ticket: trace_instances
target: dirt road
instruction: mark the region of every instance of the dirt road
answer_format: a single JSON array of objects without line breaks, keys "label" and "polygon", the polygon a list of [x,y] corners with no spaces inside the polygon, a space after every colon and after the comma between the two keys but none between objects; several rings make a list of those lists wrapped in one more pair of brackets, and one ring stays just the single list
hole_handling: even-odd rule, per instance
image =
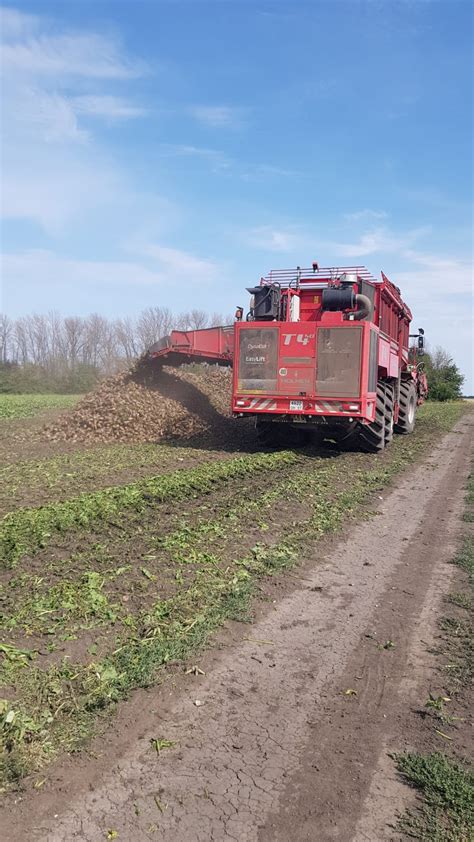
[{"label": "dirt road", "polygon": [[[382,840],[396,838],[389,825],[406,795],[396,780],[386,752],[410,746],[410,733],[403,733],[403,711],[416,697],[431,657],[428,653],[441,597],[448,588],[452,568],[445,564],[452,557],[469,458],[472,423],[466,416],[429,457],[377,500],[376,515],[358,525],[338,541],[334,539],[299,568],[296,583],[251,626],[231,626],[220,638],[223,648],[205,653],[198,661],[199,668],[156,690],[136,694],[117,718],[107,746],[94,747],[98,755],[69,766],[47,792],[38,791],[28,804],[20,801],[8,811],[7,839],[70,840],[165,840],[169,842],[325,842],[331,840]],[[156,753],[152,739],[171,740],[175,745]]]}]

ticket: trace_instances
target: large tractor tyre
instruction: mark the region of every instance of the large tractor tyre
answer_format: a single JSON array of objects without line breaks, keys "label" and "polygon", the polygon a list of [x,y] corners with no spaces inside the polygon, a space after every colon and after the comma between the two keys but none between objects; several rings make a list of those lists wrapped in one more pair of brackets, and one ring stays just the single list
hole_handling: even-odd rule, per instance
[{"label": "large tractor tyre", "polygon": [[366,425],[359,424],[359,437],[360,449],[368,453],[378,453],[383,451],[386,443],[386,422],[385,405],[386,401],[385,386],[383,382],[379,381],[377,385],[376,412],[374,421]]},{"label": "large tractor tyre", "polygon": [[335,425],[321,428],[320,437],[322,441],[332,444],[338,449],[344,451],[357,449],[357,440],[358,422],[348,422],[345,424]]},{"label": "large tractor tyre", "polygon": [[389,445],[393,438],[394,428],[394,389],[393,385],[389,383],[384,384],[385,400],[385,448]]},{"label": "large tractor tyre", "polygon": [[345,449],[356,450],[362,451],[368,453],[379,453],[383,451],[386,443],[386,430],[387,426],[386,409],[386,404],[387,400],[386,389],[387,384],[380,380],[377,386],[376,413],[374,421],[368,424],[363,424],[358,422],[354,430],[348,435],[343,444]]},{"label": "large tractor tyre", "polygon": [[399,412],[398,420],[394,428],[396,433],[403,434],[408,434],[413,432],[415,425],[415,420],[417,404],[417,397],[415,385],[412,381],[401,381],[400,387]]}]

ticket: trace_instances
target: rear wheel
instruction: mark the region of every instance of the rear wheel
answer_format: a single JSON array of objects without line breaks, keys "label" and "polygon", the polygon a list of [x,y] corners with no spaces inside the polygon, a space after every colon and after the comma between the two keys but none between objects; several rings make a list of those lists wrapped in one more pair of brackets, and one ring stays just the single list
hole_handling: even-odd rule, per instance
[{"label": "rear wheel", "polygon": [[386,399],[385,392],[385,384],[379,381],[377,385],[377,392],[375,420],[367,425],[360,424],[359,431],[360,448],[364,451],[370,453],[378,453],[384,450],[386,440],[385,431],[386,427],[385,404]]},{"label": "rear wheel", "polygon": [[375,419],[368,424],[363,424],[358,422],[355,428],[345,440],[344,444],[347,449],[356,450],[361,450],[368,453],[378,453],[383,451],[386,443],[386,431],[388,424],[386,414],[386,403],[388,399],[386,392],[386,384],[381,380],[377,385],[377,393]]},{"label": "rear wheel", "polygon": [[417,402],[417,397],[415,385],[412,381],[402,381],[400,385],[399,412],[398,420],[395,426],[395,432],[402,434],[408,434],[413,432],[415,425],[415,421]]},{"label": "rear wheel", "polygon": [[385,448],[389,445],[393,438],[394,428],[394,387],[389,382],[384,384],[385,400]]}]

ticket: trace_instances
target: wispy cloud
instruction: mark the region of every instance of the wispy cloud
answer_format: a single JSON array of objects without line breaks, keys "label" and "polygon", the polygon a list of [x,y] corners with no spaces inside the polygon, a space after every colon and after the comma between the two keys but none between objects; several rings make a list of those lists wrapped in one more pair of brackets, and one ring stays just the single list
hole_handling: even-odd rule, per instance
[{"label": "wispy cloud", "polygon": [[17,282],[24,284],[26,277],[34,278],[34,283],[49,288],[54,287],[63,294],[68,289],[73,289],[75,285],[86,285],[92,289],[96,285],[120,286],[126,284],[131,286],[138,285],[160,285],[166,281],[166,276],[160,271],[151,269],[135,261],[97,261],[66,258],[51,251],[35,249],[19,253],[10,253],[5,255],[2,261],[4,276],[9,278],[10,284]]},{"label": "wispy cloud", "polygon": [[[398,276],[401,281],[412,284],[415,280],[421,296],[429,299],[434,293],[441,294],[446,303],[452,301],[454,296],[461,295],[470,296],[472,305],[472,285],[473,271],[472,260],[455,257],[446,254],[433,252],[429,253],[412,249],[406,249],[403,254],[406,266],[408,262],[412,264],[412,268],[402,270]],[[471,322],[472,328],[472,315],[468,312],[463,313]],[[441,316],[441,310],[437,314]]]},{"label": "wispy cloud", "polygon": [[290,227],[285,229],[269,226],[258,226],[246,232],[244,236],[245,242],[252,247],[263,251],[272,252],[290,253],[301,247],[305,242],[305,234],[299,229],[295,227]]},{"label": "wispy cloud", "polygon": [[380,220],[388,218],[388,213],[384,211],[376,210],[365,208],[365,209],[343,214],[343,218],[347,221],[352,222],[365,222],[373,220]]},{"label": "wispy cloud", "polygon": [[[331,238],[325,230],[320,229],[316,231],[294,225],[283,228],[269,225],[256,227],[246,232],[244,236],[246,241],[254,247],[267,251],[292,253],[298,250],[302,253],[309,251],[313,252],[316,246],[319,253],[323,252],[334,255],[338,259],[358,259],[378,254],[396,253],[400,254],[404,253],[416,243],[421,237],[429,232],[429,228],[418,228],[402,232],[395,232],[386,227],[373,228],[361,233],[355,241],[336,240]],[[365,213],[360,220],[365,219]]]},{"label": "wispy cloud", "polygon": [[115,290],[148,287],[161,289],[160,295],[169,294],[172,287],[179,283],[180,289],[190,291],[204,284],[211,284],[222,270],[216,262],[196,256],[188,252],[155,244],[150,244],[142,249],[139,256],[124,260],[84,260],[65,257],[51,250],[37,249],[5,254],[1,260],[2,276],[8,280],[4,292],[6,310],[12,309],[8,300],[8,290],[15,290],[19,285],[27,295],[29,289],[34,290],[35,300],[39,299],[37,290],[41,290],[41,296],[56,297],[59,302],[68,301],[68,307],[74,308],[84,297],[84,289],[93,294],[108,288]]},{"label": "wispy cloud", "polygon": [[55,155],[44,155],[44,148],[31,151],[27,162],[21,149],[18,155],[11,149],[8,156],[9,166],[5,172],[2,187],[2,213],[5,218],[30,220],[37,224],[51,236],[57,236],[77,217],[110,203],[123,201],[120,176],[108,162],[85,149],[72,157],[69,150],[55,150]]},{"label": "wispy cloud", "polygon": [[212,128],[231,128],[229,129],[240,128],[245,122],[246,114],[246,110],[241,108],[228,106],[194,105],[188,109],[191,116],[201,123]]},{"label": "wispy cloud", "polygon": [[216,149],[196,146],[191,144],[161,144],[158,151],[161,156],[166,157],[174,157],[193,158],[200,159],[208,163],[213,171],[228,170],[234,163],[223,151]]},{"label": "wispy cloud", "polygon": [[220,149],[199,146],[191,144],[161,144],[158,148],[159,154],[164,157],[174,157],[193,158],[207,163],[213,172],[224,172],[228,175],[232,175],[247,182],[259,182],[285,178],[302,178],[305,174],[301,172],[280,166],[266,163],[257,163],[250,165],[232,157]]},{"label": "wispy cloud", "polygon": [[116,96],[108,95],[82,95],[73,97],[71,103],[72,107],[77,114],[84,114],[97,117],[109,119],[127,119],[140,117],[147,115],[147,109],[131,104],[124,99]]},{"label": "wispy cloud", "polygon": [[335,253],[345,257],[356,258],[383,253],[403,253],[423,236],[430,232],[430,228],[422,227],[399,233],[394,232],[384,226],[364,232],[355,242],[330,242],[326,243]]},{"label": "wispy cloud", "polygon": [[438,188],[431,186],[422,186],[418,187],[414,186],[406,187],[400,186],[399,193],[405,202],[412,204],[424,206],[430,211],[434,208],[438,210],[449,212],[459,212],[460,210],[466,214],[472,213],[472,207],[470,202],[459,200],[447,195]]},{"label": "wispy cloud", "polygon": [[10,118],[5,135],[5,142],[8,146],[11,142],[18,152],[20,144],[27,146],[30,142],[37,149],[39,144],[74,143],[82,143],[87,142],[89,135],[87,130],[79,125],[78,116],[71,100],[57,92],[49,92],[38,86],[24,84],[11,86],[7,85],[4,102],[4,107]]},{"label": "wispy cloud", "polygon": [[212,260],[198,257],[188,252],[179,249],[168,247],[155,243],[149,243],[140,245],[139,252],[156,263],[165,278],[171,281],[178,280],[195,284],[212,281],[216,278],[221,270],[219,264]]},{"label": "wispy cloud", "polygon": [[264,163],[250,166],[244,166],[241,176],[243,181],[257,183],[274,179],[284,178],[299,179],[308,177],[304,172],[286,167]]},{"label": "wispy cloud", "polygon": [[3,175],[1,213],[4,218],[32,220],[51,235],[57,235],[74,216],[101,205],[107,201],[115,202],[120,194],[119,183],[124,178],[95,140],[94,135],[99,119],[111,122],[144,116],[142,107],[106,89],[112,80],[115,85],[143,73],[143,64],[129,57],[116,39],[93,32],[60,32],[55,21],[33,15],[26,15],[13,9],[2,9],[1,56],[3,76]]},{"label": "wispy cloud", "polygon": [[35,15],[22,12],[10,7],[4,6],[0,8],[0,30],[2,35],[2,39],[13,39],[34,33],[39,26],[39,18]]},{"label": "wispy cloud", "polygon": [[24,14],[12,9],[5,9],[2,16],[2,35],[1,58],[4,71],[58,78],[62,76],[120,80],[134,78],[143,74],[146,69],[145,64],[129,58],[123,51],[120,43],[111,37],[92,32],[75,32],[53,33],[47,28],[42,29],[43,20],[38,17]]}]

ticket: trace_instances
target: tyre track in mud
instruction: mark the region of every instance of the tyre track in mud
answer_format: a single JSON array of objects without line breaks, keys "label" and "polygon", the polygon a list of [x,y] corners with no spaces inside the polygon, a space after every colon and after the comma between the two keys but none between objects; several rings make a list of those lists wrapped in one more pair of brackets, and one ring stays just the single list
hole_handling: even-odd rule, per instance
[{"label": "tyre track in mud", "polygon": [[[148,708],[140,711],[142,740],[123,738],[125,749],[119,759],[81,770],[90,791],[54,793],[36,799],[37,819],[12,809],[7,827],[11,841],[29,837],[51,841],[102,839],[114,828],[120,840],[165,840],[169,842],[235,841],[352,840],[388,730],[394,725],[406,675],[419,643],[416,620],[430,593],[430,586],[450,552],[450,537],[460,507],[463,479],[467,472],[465,452],[472,425],[464,418],[453,433],[448,434],[423,464],[409,471],[392,492],[385,492],[376,517],[355,527],[316,567],[311,557],[300,571],[303,583],[261,620],[245,638],[219,656],[209,653],[199,662],[206,665],[206,676],[186,676],[175,695],[164,688],[147,693]],[[175,742],[176,747],[153,757],[149,741],[158,735]],[[358,696],[344,696],[344,691],[355,684]],[[383,648],[387,639],[395,642],[394,650]],[[65,795],[70,805],[62,810]]]}]

